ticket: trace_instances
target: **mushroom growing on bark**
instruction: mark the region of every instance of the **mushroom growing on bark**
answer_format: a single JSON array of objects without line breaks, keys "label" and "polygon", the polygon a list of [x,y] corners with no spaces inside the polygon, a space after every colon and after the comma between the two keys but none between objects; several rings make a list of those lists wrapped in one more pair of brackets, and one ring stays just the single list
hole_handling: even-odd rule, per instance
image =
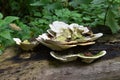
[{"label": "mushroom growing on bark", "polygon": [[48,32],[41,35],[40,34],[38,38],[35,39],[44,45],[52,49],[52,50],[61,51],[72,47],[79,46],[83,46],[95,44],[95,41],[93,41],[99,38],[100,37],[104,35],[101,33],[94,34],[86,27],[79,25],[75,23],[70,24],[70,25],[63,22],[57,21],[54,22],[48,26],[51,26],[49,27],[51,28],[46,31]]},{"label": "mushroom growing on bark", "polygon": [[56,53],[53,51],[50,52],[50,55],[56,59],[64,62],[67,62],[76,60],[77,58],[81,58],[82,60],[82,62],[89,63],[90,63],[99,58],[105,55],[106,53],[106,51],[104,50],[97,53],[98,54],[92,55],[92,54],[88,56],[89,55],[84,55],[84,53],[70,54],[72,53],[65,55],[60,55],[60,53]]},{"label": "mushroom growing on bark", "polygon": [[22,41],[18,38],[13,38],[13,39],[16,43],[18,45],[24,50],[27,50],[25,51],[31,50],[39,44],[37,41],[33,41],[31,42],[27,40]]},{"label": "mushroom growing on bark", "polygon": [[104,35],[101,33],[97,33],[95,34],[89,29],[88,28],[81,25],[79,25],[75,23],[70,24],[70,25],[60,21],[55,21],[51,24],[49,24],[50,29],[47,30],[47,32],[40,35],[36,38],[36,40],[31,42],[27,40],[24,40],[23,42],[18,38],[13,38],[13,39],[16,43],[17,44],[24,50],[31,50],[39,44],[42,44],[48,47],[53,50],[55,50],[50,52],[50,55],[56,59],[57,59],[64,62],[72,61],[77,59],[78,57],[82,59],[83,62],[90,63],[94,61],[94,60],[103,56],[106,54],[106,51],[101,51],[94,55],[93,54],[90,56],[84,55],[83,53],[69,54],[66,55],[66,54],[61,55],[53,51],[62,51],[67,49],[70,48],[77,46],[85,46],[95,44],[95,40],[99,38]]}]

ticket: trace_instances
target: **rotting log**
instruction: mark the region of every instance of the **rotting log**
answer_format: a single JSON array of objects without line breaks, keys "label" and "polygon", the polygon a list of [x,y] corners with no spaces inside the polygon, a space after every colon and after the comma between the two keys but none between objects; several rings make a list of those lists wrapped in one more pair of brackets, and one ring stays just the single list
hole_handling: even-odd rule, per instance
[{"label": "rotting log", "polygon": [[[35,48],[33,52],[24,52],[23,50],[23,53],[19,55],[14,55],[16,56],[12,57],[13,55],[11,57],[7,57],[7,56],[12,54],[15,52],[13,51],[9,52],[2,55],[0,58],[3,57],[5,58],[5,55],[7,58],[0,62],[0,79],[3,80],[120,80],[120,40],[119,42],[120,37],[119,34],[117,34],[113,36],[110,35],[103,37],[97,41],[97,43],[93,45],[86,47],[83,48],[83,50],[94,51],[106,50],[107,52],[107,54],[103,57],[90,64],[86,64],[81,62],[79,58],[78,60],[72,62],[64,63],[54,59],[49,55],[49,53],[51,50],[44,46],[41,47],[41,46]],[[25,53],[32,53],[31,57],[28,59],[23,59],[19,58],[19,56],[24,54]],[[73,52],[79,52],[81,48],[80,47],[76,47],[65,51],[64,52],[72,51]]]}]

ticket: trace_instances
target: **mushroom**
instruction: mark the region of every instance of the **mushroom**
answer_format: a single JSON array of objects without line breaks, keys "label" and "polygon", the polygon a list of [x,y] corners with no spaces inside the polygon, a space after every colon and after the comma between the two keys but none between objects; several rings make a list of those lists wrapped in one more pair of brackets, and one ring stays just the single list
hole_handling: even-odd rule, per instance
[{"label": "mushroom", "polygon": [[31,50],[39,44],[37,41],[34,41],[30,42],[27,40],[22,41],[18,38],[13,38],[13,39],[16,43],[18,45],[24,50],[29,51],[27,50]]},{"label": "mushroom", "polygon": [[[73,23],[69,25],[63,22],[57,21],[54,22],[48,26],[51,26],[49,27],[51,28],[46,31],[48,32],[41,35],[40,34],[38,38],[35,39],[44,45],[52,49],[53,50],[61,51],[72,47],[79,46],[83,46],[95,44],[95,41],[93,41],[97,39],[102,36],[104,35],[101,33],[94,34],[86,27],[79,25],[75,23]],[[86,37],[85,34],[88,34]]]},{"label": "mushroom", "polygon": [[[95,44],[95,40],[101,37],[102,35],[103,37],[103,33],[99,33],[93,34],[93,32],[86,27],[85,27],[81,25],[79,25],[75,23],[70,24],[70,25],[60,21],[55,21],[51,24],[49,24],[50,29],[47,30],[47,32],[42,34],[37,37],[35,41],[30,41],[26,40],[22,41],[18,38],[13,38],[13,39],[16,43],[18,45],[24,50],[29,51],[27,50],[31,50],[35,47],[40,43],[48,47],[53,50],[58,51],[67,50],[65,49],[71,48],[77,46],[85,46]],[[101,51],[94,55],[89,56],[85,55],[83,54],[85,53],[78,53],[74,54],[72,53],[65,55],[67,54],[63,54],[61,55],[53,51],[50,52],[50,55],[56,59],[57,59],[64,62],[72,61],[78,59],[76,58],[81,58],[83,62],[88,63],[90,63],[94,61],[94,60],[99,58],[105,55],[106,53],[106,51],[104,50],[102,51]]]},{"label": "mushroom", "polygon": [[106,51],[104,50],[102,51],[100,51],[100,52],[96,54],[91,56],[87,56],[82,53],[73,54],[69,54],[65,55],[66,54],[60,55],[60,53],[56,53],[52,51],[50,53],[51,56],[58,60],[65,62],[67,62],[75,60],[78,58],[81,58],[82,60],[82,62],[89,63],[90,63],[99,58],[105,55],[106,53]]},{"label": "mushroom", "polygon": [[60,55],[52,51],[50,53],[51,56],[58,60],[65,62],[73,61],[77,59],[79,57],[75,54],[64,55]]}]

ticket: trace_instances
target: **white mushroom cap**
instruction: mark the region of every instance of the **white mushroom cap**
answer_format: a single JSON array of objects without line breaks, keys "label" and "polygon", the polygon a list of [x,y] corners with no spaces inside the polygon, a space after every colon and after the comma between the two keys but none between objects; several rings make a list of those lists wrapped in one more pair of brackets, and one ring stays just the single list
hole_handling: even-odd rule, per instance
[{"label": "white mushroom cap", "polygon": [[78,23],[73,23],[69,25],[63,22],[59,21],[55,21],[51,24],[49,24],[50,28],[50,29],[47,30],[47,33],[44,33],[37,38],[35,39],[44,45],[54,50],[58,50],[58,51],[67,49],[73,47],[77,46],[78,45],[83,46],[95,44],[94,40],[95,40],[102,36],[104,34],[100,33],[96,34],[92,34],[92,37],[91,35],[85,36],[82,34],[88,33],[90,32],[88,28],[81,25],[76,24]]},{"label": "white mushroom cap", "polygon": [[85,55],[81,53],[75,54],[72,53],[71,55],[71,53],[66,55],[65,53],[65,55],[61,55],[58,53],[56,53],[52,51],[51,50],[50,55],[56,59],[61,61],[66,62],[72,61],[77,59],[78,57],[82,59],[82,61],[86,63],[90,63],[94,61],[94,60],[99,58],[105,55],[106,53],[106,51],[104,50],[102,51],[101,51],[96,54],[92,56],[85,56]]},{"label": "white mushroom cap", "polygon": [[72,25],[71,23],[69,27],[73,32],[74,28],[79,28],[77,29],[84,31],[81,33],[85,34],[83,33],[88,33],[89,31],[89,29],[88,28],[81,25],[75,24],[77,23],[72,23]]},{"label": "white mushroom cap", "polygon": [[36,38],[37,41],[41,41],[41,38],[45,40],[50,39],[47,34],[48,33],[44,33],[44,34],[38,36],[40,37]]},{"label": "white mushroom cap", "polygon": [[22,41],[18,38],[13,38],[13,39],[16,43],[16,44],[20,45]]},{"label": "white mushroom cap", "polygon": [[84,31],[82,33],[84,34],[89,32],[89,29],[86,27],[80,27],[78,28]]},{"label": "white mushroom cap", "polygon": [[66,29],[70,26],[69,25],[63,22],[59,21],[55,21],[51,24],[49,24],[50,29],[55,32],[58,33],[62,32],[61,31],[61,29]]},{"label": "white mushroom cap", "polygon": [[65,62],[76,60],[78,57],[76,54],[66,55],[62,55],[64,56],[59,55],[52,51],[50,53],[51,56],[58,60]]},{"label": "white mushroom cap", "polygon": [[27,50],[31,50],[39,44],[37,41],[34,41],[30,42],[27,40],[22,41],[18,38],[13,38],[13,39],[16,43],[18,45],[24,50],[29,51]]}]

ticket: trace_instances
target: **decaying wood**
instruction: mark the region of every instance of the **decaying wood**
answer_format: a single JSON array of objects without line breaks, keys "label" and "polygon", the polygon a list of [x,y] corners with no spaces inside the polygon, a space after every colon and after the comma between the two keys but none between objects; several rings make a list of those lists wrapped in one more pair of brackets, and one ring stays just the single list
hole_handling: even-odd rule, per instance
[{"label": "decaying wood", "polygon": [[[50,49],[44,46],[41,47],[41,45],[35,48],[34,51],[24,52],[24,51],[18,55],[7,56],[13,54],[17,51],[14,51],[14,50],[9,53],[9,51],[1,56],[0,55],[0,59],[3,59],[4,56],[4,60],[1,60],[0,65],[0,80],[120,80],[120,44],[119,40],[120,38],[119,34],[112,36],[111,36],[108,35],[98,40],[96,44],[86,47],[83,48],[79,47],[74,48],[64,51],[63,52],[63,53],[70,52],[74,52],[74,53],[87,50],[96,52],[94,51],[106,50],[107,52],[107,54],[103,57],[97,60],[90,64],[86,64],[81,62],[80,59],[79,59],[75,61],[66,63],[60,62],[56,60],[49,55]],[[31,54],[31,56],[29,57],[25,53]],[[24,56],[25,54],[28,58],[24,58]],[[23,58],[20,57],[22,54]]]}]

